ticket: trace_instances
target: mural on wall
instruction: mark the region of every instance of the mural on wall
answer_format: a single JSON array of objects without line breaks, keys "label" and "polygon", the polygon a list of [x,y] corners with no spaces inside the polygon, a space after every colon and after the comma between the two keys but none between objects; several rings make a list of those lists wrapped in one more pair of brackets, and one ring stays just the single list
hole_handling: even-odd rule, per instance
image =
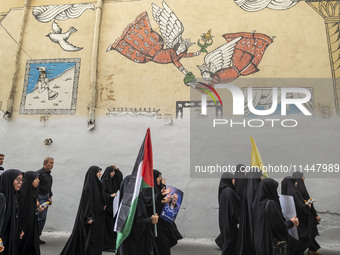
[{"label": "mural on wall", "polygon": [[[207,81],[210,86],[213,87],[217,84],[230,82],[236,79],[240,76],[246,76],[259,71],[258,66],[268,46],[273,42],[272,38],[266,35],[253,32],[255,33],[231,33],[223,35],[227,42],[227,43],[215,49],[206,55],[204,59],[204,64],[198,67],[204,80]],[[195,79],[188,81],[192,85],[198,87],[205,84],[199,83],[195,83]]]},{"label": "mural on wall", "polygon": [[[340,115],[340,57],[339,53],[340,45],[340,5],[339,0],[311,0],[305,2],[310,6],[323,18],[325,23],[328,47],[329,51],[330,65],[332,73],[333,87],[334,94],[335,98],[335,106],[337,115]],[[275,0],[233,0],[237,5],[244,10],[249,12],[253,12],[260,11],[266,8],[277,10],[285,10],[291,8],[296,5],[300,1],[290,0],[281,1]]]},{"label": "mural on wall", "polygon": [[26,64],[26,71],[23,92],[20,109],[20,114],[74,114],[76,109],[76,105],[78,85],[80,69],[80,59],[49,59],[47,60],[28,60]]},{"label": "mural on wall", "polygon": [[52,32],[47,35],[52,42],[58,44],[64,51],[73,52],[83,49],[82,47],[75,46],[68,41],[69,37],[78,30],[72,26],[68,30],[68,31],[63,33],[61,28],[55,20],[64,21],[64,20],[73,19],[79,18],[85,11],[89,9],[94,10],[95,8],[93,4],[68,4],[66,5],[55,5],[43,6],[35,7],[32,12],[33,16],[35,17],[37,21],[45,23],[52,21]]},{"label": "mural on wall", "polygon": [[123,107],[119,108],[116,108],[108,109],[108,111],[107,115],[110,117],[124,117],[143,118],[161,118],[160,109],[152,108],[154,109],[148,108],[149,109],[145,108],[132,108]]},{"label": "mural on wall", "polygon": [[[207,86],[209,91],[215,84],[229,82],[237,78],[241,75],[249,75],[259,71],[258,66],[267,47],[273,42],[273,38],[261,33],[231,33],[223,35],[227,43],[215,49],[209,53],[206,48],[212,45],[213,41],[212,39],[211,30],[201,36],[198,45],[201,49],[197,52],[187,53],[188,48],[193,44],[190,39],[183,39],[184,26],[167,4],[163,2],[163,9],[152,3],[153,17],[160,28],[161,35],[152,30],[149,20],[147,12],[144,12],[137,17],[135,21],[126,28],[121,36],[106,51],[115,50],[136,63],[146,63],[150,61],[162,64],[172,63],[185,75],[184,82],[187,85],[199,89]],[[204,59],[204,64],[198,67],[204,80],[206,80],[209,84],[198,82],[192,72],[188,72],[180,62],[180,58],[187,58],[197,56],[202,52],[207,53]],[[166,49],[163,49],[165,41]]]},{"label": "mural on wall", "polygon": [[296,5],[299,1],[300,0],[286,0],[282,1],[278,0],[234,0],[235,3],[241,8],[246,11],[250,12],[254,12],[262,10],[266,8],[274,10],[285,10],[291,8]]},{"label": "mural on wall", "polygon": [[[193,44],[190,39],[183,39],[182,35],[184,31],[184,26],[167,4],[163,1],[163,9],[152,3],[153,15],[154,19],[160,28],[161,35],[157,33],[152,29],[147,12],[144,12],[139,15],[134,22],[127,26],[120,38],[117,39],[112,45],[108,47],[107,51],[115,50],[129,59],[137,63],[146,63],[151,61],[156,63],[163,64],[173,63],[185,76],[189,73],[180,62],[180,58],[188,58],[200,55],[201,50],[187,54],[187,51]],[[165,42],[166,49],[164,49],[164,44]]]},{"label": "mural on wall", "polygon": [[68,4],[64,5],[53,5],[34,7],[32,13],[35,18],[40,22],[44,22],[45,23],[49,22],[53,20],[59,20],[61,21],[70,19],[74,19],[80,17],[87,9],[91,9],[94,10],[95,8],[93,4]]},{"label": "mural on wall", "polygon": [[63,33],[62,34],[62,30],[58,24],[54,21],[53,20],[52,27],[53,33],[50,33],[47,35],[52,42],[59,44],[60,47],[65,51],[78,51],[84,48],[80,47],[78,47],[73,45],[68,42],[70,35],[78,31],[72,25],[67,32]]}]

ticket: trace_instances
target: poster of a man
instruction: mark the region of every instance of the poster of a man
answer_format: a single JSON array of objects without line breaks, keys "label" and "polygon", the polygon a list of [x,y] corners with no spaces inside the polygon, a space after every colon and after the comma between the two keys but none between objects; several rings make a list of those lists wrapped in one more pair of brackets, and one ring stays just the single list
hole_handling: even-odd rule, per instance
[{"label": "poster of a man", "polygon": [[177,189],[178,188],[171,187],[171,193],[167,195],[170,199],[169,203],[166,203],[164,206],[161,214],[160,217],[169,222],[172,223],[174,222],[179,211],[183,198],[183,192]]}]

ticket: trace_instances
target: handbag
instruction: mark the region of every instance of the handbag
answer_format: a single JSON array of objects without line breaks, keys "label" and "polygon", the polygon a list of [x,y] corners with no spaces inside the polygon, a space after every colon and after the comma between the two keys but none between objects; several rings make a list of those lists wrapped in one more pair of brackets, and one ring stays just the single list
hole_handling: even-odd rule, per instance
[{"label": "handbag", "polygon": [[[285,241],[279,241],[275,239],[274,238],[272,245],[272,255],[287,255],[288,253],[287,242]],[[266,217],[269,217],[268,212],[269,199],[266,203],[265,207],[265,211]]]},{"label": "handbag", "polygon": [[287,249],[287,242],[285,241],[278,241],[274,240],[273,242],[272,249],[272,254],[275,255],[286,255],[288,254]]}]

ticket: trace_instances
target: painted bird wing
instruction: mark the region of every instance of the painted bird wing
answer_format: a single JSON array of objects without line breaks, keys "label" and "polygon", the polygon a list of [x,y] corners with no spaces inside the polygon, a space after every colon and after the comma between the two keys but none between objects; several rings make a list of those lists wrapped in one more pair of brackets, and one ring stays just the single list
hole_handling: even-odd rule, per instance
[{"label": "painted bird wing", "polygon": [[52,24],[52,29],[54,33],[58,34],[62,33],[62,29],[60,27],[57,23],[58,22],[53,21]]},{"label": "painted bird wing", "polygon": [[163,8],[161,8],[156,5],[152,3],[152,9],[153,17],[157,24],[159,25],[161,34],[166,44],[167,48],[173,48],[176,43],[178,43],[184,30],[183,24],[181,22],[167,4],[163,1]]},{"label": "painted bird wing", "polygon": [[231,64],[232,59],[234,52],[236,43],[243,38],[241,37],[237,37],[231,41],[227,43],[226,43],[207,54],[204,59],[205,65],[209,66],[210,68],[209,72],[215,73],[221,69],[229,67]]},{"label": "painted bird wing", "polygon": [[71,52],[78,51],[84,48],[82,47],[78,47],[71,44],[65,40],[60,40],[59,43],[60,46],[63,50]]}]

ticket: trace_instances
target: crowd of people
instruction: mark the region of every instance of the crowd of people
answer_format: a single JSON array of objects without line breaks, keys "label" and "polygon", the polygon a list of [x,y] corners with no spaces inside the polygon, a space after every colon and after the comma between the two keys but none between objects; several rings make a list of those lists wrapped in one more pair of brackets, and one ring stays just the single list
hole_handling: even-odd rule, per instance
[{"label": "crowd of people", "polygon": [[[305,185],[303,173],[297,171],[291,176],[284,178],[281,183],[281,195],[292,196],[294,202],[296,215],[289,219],[285,219],[282,212],[282,208],[277,190],[279,183],[273,179],[263,177],[260,169],[253,168],[250,172],[243,171],[246,167],[240,164],[236,168],[235,174],[229,173],[222,173],[218,191],[219,213],[219,221],[220,235],[216,238],[215,242],[222,250],[222,255],[242,255],[246,254],[263,255],[274,255],[278,254],[303,255],[308,248],[308,255],[322,255],[319,251],[320,247],[315,238],[318,234],[317,225],[320,221],[310,196]],[[289,229],[297,227],[298,239],[289,234]]]},{"label": "crowd of people", "polygon": [[35,171],[28,171],[24,172],[16,169],[11,169],[4,171],[3,164],[5,155],[0,154],[0,237],[2,241],[0,245],[0,253],[7,255],[39,255],[40,251],[39,244],[44,244],[45,242],[39,239],[46,221],[48,207],[52,202],[52,179],[51,172],[54,163],[54,159],[50,157],[44,159],[42,169]]},{"label": "crowd of people", "polygon": [[[48,208],[52,203],[52,187],[53,179],[51,173],[54,163],[54,158],[48,157],[43,162],[43,166],[40,170],[23,172],[17,169],[1,170],[0,174],[0,236],[2,240],[0,244],[0,253],[6,255],[40,255],[40,246],[46,243],[40,239],[46,220]],[[106,168],[103,174],[101,168],[97,166],[91,166],[86,173],[78,209],[72,232],[60,255],[98,255],[105,251],[116,252],[116,241],[117,235],[114,231],[115,215],[113,203],[115,199],[122,200],[130,175],[123,179],[123,174],[114,164]],[[171,192],[171,188],[166,189],[165,181],[158,170],[153,170],[154,180],[154,189],[146,188],[140,192],[137,207],[130,234],[117,249],[117,255],[171,255],[170,250],[182,237],[177,228],[175,223],[169,223],[158,216],[161,212],[164,204],[172,202],[167,195]],[[3,165],[4,155],[0,154],[0,165]],[[152,196],[155,198],[155,213],[153,209]],[[153,225],[157,223],[157,236],[154,231]]]},{"label": "crowd of people", "polygon": [[[318,235],[317,224],[321,222],[305,185],[303,173],[296,172],[281,181],[281,195],[291,196],[294,201],[296,215],[288,220],[284,218],[282,208],[277,190],[279,185],[274,179],[264,177],[259,169],[248,172],[243,171],[246,166],[238,164],[235,174],[229,173],[222,173],[218,191],[220,235],[215,240],[222,251],[222,255],[274,255],[279,254],[302,255],[308,248],[308,255],[320,255],[320,247],[314,238]],[[0,253],[6,255],[41,255],[39,246],[45,243],[40,237],[46,221],[48,208],[52,203],[52,187],[53,179],[51,173],[54,163],[54,159],[50,157],[44,159],[42,168],[36,171],[22,171],[15,169],[4,170],[2,166],[4,159],[4,155],[0,153],[0,239]],[[91,166],[86,173],[78,209],[72,232],[60,255],[100,255],[104,251],[116,251],[116,240],[118,234],[114,232],[115,216],[113,203],[115,198],[121,202],[124,196],[124,192],[128,192],[127,185],[131,176],[127,175],[124,180],[122,172],[114,164],[105,168],[104,174],[99,166]],[[154,169],[153,173],[154,181],[154,189],[146,188],[139,193],[138,201],[130,233],[117,249],[117,255],[171,255],[171,249],[182,237],[177,228],[175,223],[170,223],[160,217],[164,204],[175,206],[167,195],[171,192],[171,188],[166,189],[165,181],[162,177],[162,173]],[[297,228],[298,239],[288,233],[293,227]],[[157,236],[154,227],[157,223]]]}]

